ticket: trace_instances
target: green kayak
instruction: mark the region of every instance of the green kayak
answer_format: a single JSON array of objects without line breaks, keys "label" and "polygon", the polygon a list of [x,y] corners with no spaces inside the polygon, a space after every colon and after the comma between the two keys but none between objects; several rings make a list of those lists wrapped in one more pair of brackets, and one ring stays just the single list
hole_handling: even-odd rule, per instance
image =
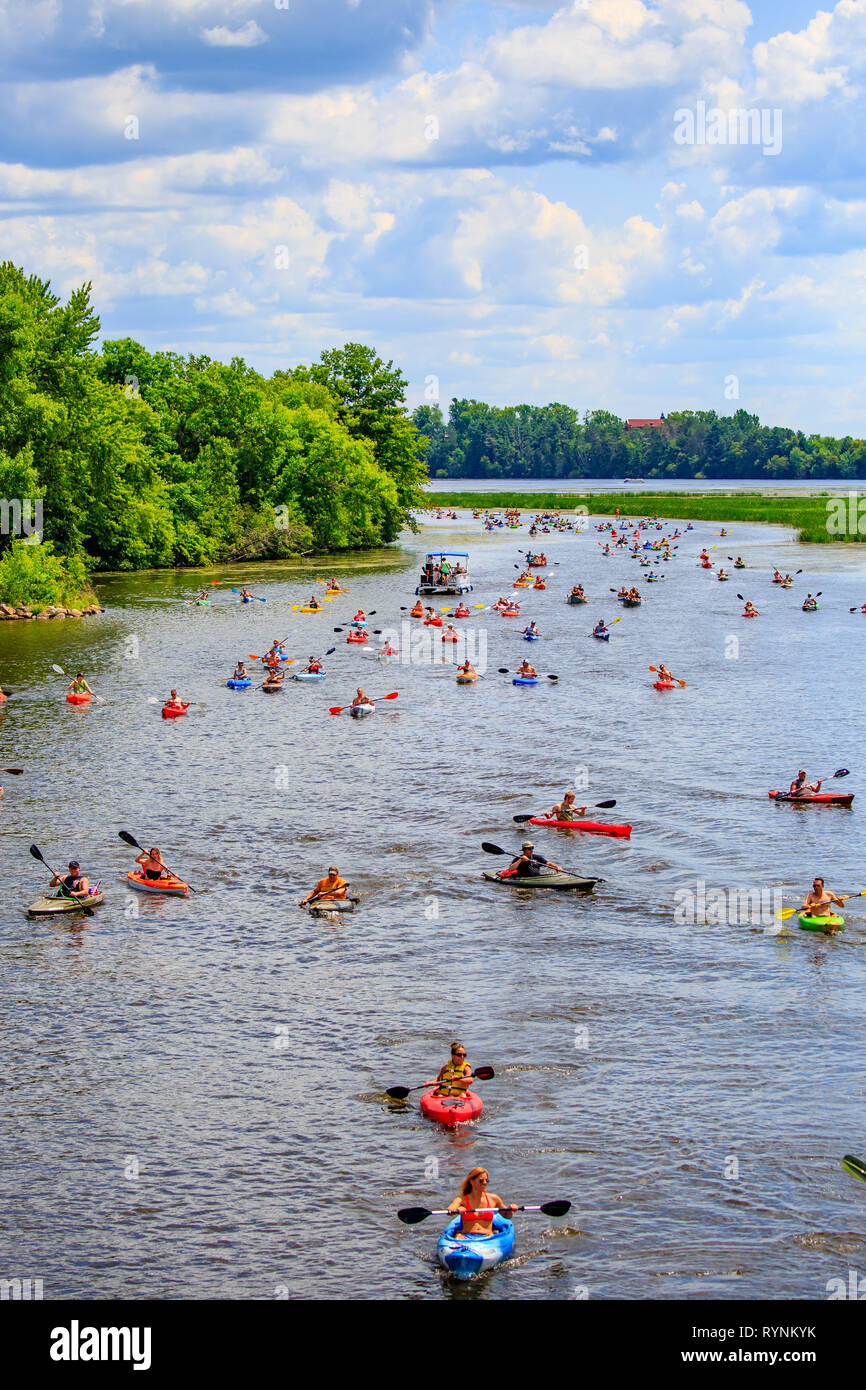
[{"label": "green kayak", "polygon": [[342,914],[354,912],[358,903],[357,899],[348,898],[344,899],[331,899],[317,900],[309,905],[310,912],[314,915],[328,915],[338,913]]},{"label": "green kayak", "polygon": [[603,879],[583,877],[561,871],[552,873],[521,876],[512,875],[506,876],[491,872],[484,872],[483,877],[486,881],[493,882],[520,889],[530,888],[559,889],[582,889],[590,892]]},{"label": "green kayak", "polygon": [[104,903],[104,896],[101,892],[82,899],[76,899],[66,896],[43,896],[34,901],[27,909],[28,916],[47,916],[68,913],[79,912],[87,908],[94,908]]},{"label": "green kayak", "polygon": [[826,932],[830,929],[841,929],[844,925],[844,918],[838,915],[831,915],[823,917],[814,917],[802,913],[798,918],[801,929],[811,931]]}]

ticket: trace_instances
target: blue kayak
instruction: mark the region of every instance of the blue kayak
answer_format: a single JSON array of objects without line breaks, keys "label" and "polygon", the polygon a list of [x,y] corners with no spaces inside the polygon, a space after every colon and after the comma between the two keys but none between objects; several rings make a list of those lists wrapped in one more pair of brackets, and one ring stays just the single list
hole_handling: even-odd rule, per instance
[{"label": "blue kayak", "polygon": [[599,633],[601,632],[593,632],[592,636],[593,635],[596,639],[608,641],[610,637],[609,632]]},{"label": "blue kayak", "polygon": [[233,689],[248,689],[252,684],[252,679],[248,677],[241,679],[229,679],[226,683],[227,687]]},{"label": "blue kayak", "polygon": [[539,677],[514,677],[512,683],[514,685],[537,685]]},{"label": "blue kayak", "polygon": [[324,679],[326,674],[323,670],[319,672],[302,672],[296,673],[293,677],[294,680],[301,681],[308,681]]},{"label": "blue kayak", "polygon": [[462,1239],[456,1238],[461,1226],[461,1218],[457,1217],[446,1226],[437,1244],[437,1255],[441,1264],[457,1279],[467,1279],[501,1263],[512,1255],[515,1243],[515,1232],[513,1222],[496,1214],[493,1219],[493,1233],[489,1235],[470,1235]]},{"label": "blue kayak", "polygon": [[525,640],[529,641],[540,640],[540,634],[526,633],[521,634]]}]

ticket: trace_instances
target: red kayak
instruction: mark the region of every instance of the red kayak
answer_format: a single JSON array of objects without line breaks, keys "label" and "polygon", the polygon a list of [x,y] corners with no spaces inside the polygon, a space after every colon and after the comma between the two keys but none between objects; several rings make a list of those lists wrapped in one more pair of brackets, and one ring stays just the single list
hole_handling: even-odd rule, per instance
[{"label": "red kayak", "polygon": [[772,790],[768,792],[770,798],[780,801],[796,803],[809,803],[826,804],[849,805],[853,802],[854,794],[844,793],[811,793],[793,796],[781,791]]},{"label": "red kayak", "polygon": [[620,824],[604,823],[593,820],[585,819],[563,821],[539,817],[532,817],[528,823],[532,825],[560,828],[576,829],[593,833],[597,833],[623,837],[630,837],[632,826],[628,824]]},{"label": "red kayak", "polygon": [[189,705],[189,701],[179,706],[174,706],[169,704],[165,704],[162,709],[162,716],[164,719],[177,718],[186,715]]},{"label": "red kayak", "polygon": [[673,681],[664,681],[658,680],[652,683],[654,688],[657,690],[674,689],[677,684]]},{"label": "red kayak", "polygon": [[468,1089],[463,1096],[450,1097],[438,1096],[432,1091],[424,1092],[419,1100],[422,1113],[429,1119],[448,1126],[452,1126],[476,1119],[482,1114],[483,1102],[477,1094]]}]

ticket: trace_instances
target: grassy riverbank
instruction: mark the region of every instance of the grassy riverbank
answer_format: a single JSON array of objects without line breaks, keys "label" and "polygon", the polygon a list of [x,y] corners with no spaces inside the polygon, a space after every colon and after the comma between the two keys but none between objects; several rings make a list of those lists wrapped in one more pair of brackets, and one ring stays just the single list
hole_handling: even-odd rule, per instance
[{"label": "grassy riverbank", "polygon": [[[842,535],[828,530],[828,522],[834,513],[828,506],[828,493],[813,496],[793,495],[757,495],[753,493],[701,494],[681,492],[587,493],[527,492],[437,492],[428,495],[431,506],[500,510],[517,507],[524,514],[547,510],[573,514],[578,507],[585,508],[591,515],[613,516],[617,507],[627,517],[656,516],[677,520],[700,520],[726,522],[755,522],[799,528],[799,541],[817,543],[833,541],[864,541],[866,535],[857,533],[856,527],[845,526]],[[841,487],[837,496],[848,497]]]}]

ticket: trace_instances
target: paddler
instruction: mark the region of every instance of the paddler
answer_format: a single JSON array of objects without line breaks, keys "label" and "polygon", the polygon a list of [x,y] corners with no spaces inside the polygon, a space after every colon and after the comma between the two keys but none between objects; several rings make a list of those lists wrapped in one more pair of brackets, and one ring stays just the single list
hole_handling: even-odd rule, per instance
[{"label": "paddler", "polygon": [[443,641],[459,641],[459,634],[450,621],[449,621],[444,630],[441,636]]},{"label": "paddler", "polygon": [[745,568],[745,563],[740,555],[738,555],[734,563],[735,568]]},{"label": "paddler", "polygon": [[523,636],[538,637],[539,635],[536,621],[531,621],[527,627],[523,631]]},{"label": "paddler", "polygon": [[547,815],[547,819],[566,821],[584,816],[587,810],[587,806],[575,807],[575,794],[569,791],[564,794],[562,801],[556,804]]},{"label": "paddler", "polygon": [[254,597],[251,593],[247,587],[243,587],[241,591],[241,597],[251,599]]},{"label": "paddler", "polygon": [[316,674],[322,671],[323,667],[320,659],[311,656],[308,660],[308,664],[305,669],[306,673],[312,674]]},{"label": "paddler", "polygon": [[424,607],[419,600],[410,612],[410,617],[415,619],[424,617],[425,613]]},{"label": "paddler", "polygon": [[81,694],[87,693],[92,695],[92,692],[82,673],[79,672],[70,683],[68,688],[70,693]]},{"label": "paddler", "polygon": [[67,890],[68,895],[75,898],[84,898],[89,896],[89,884],[87,878],[81,874],[79,861],[73,860],[68,864],[69,873],[65,877],[55,873],[50,882],[50,887],[61,886]]},{"label": "paddler", "polygon": [[327,583],[326,588],[328,592],[342,592],[341,587],[335,577],[332,577]]},{"label": "paddler", "polygon": [[477,677],[477,672],[472,664],[467,660],[458,666],[456,674],[459,676],[464,676]]},{"label": "paddler", "polygon": [[300,903],[301,908],[308,905],[312,899],[321,900],[345,899],[347,895],[348,882],[340,877],[337,867],[332,865],[328,867],[327,876],[318,881],[315,887]]},{"label": "paddler", "polygon": [[675,679],[670,671],[664,664],[660,664],[658,668],[658,679],[661,681],[673,682]]},{"label": "paddler", "polygon": [[149,880],[156,880],[174,877],[163,864],[158,847],[152,847],[149,852],[143,851],[134,861],[141,866],[143,876]]},{"label": "paddler", "polygon": [[576,584],[572,587],[571,594],[576,597],[583,597],[583,588],[582,584]]},{"label": "paddler", "polygon": [[817,601],[810,592],[807,597],[802,606],[804,611],[818,609]]},{"label": "paddler", "polygon": [[352,708],[364,705],[374,706],[374,701],[365,695],[361,687],[357,687],[357,693],[352,702]]},{"label": "paddler", "polygon": [[[823,878],[815,878],[811,890],[806,896],[799,911],[815,918],[828,918],[833,915],[832,909],[833,905],[840,907],[844,906],[844,899],[834,894],[825,888]],[[839,928],[829,926],[830,934]]]},{"label": "paddler", "polygon": [[266,653],[263,659],[263,663],[268,666],[274,668],[278,668],[282,657],[282,647],[275,639],[271,647]]},{"label": "paddler", "polygon": [[789,796],[797,796],[809,794],[817,794],[820,790],[823,779],[819,779],[816,783],[808,783],[806,779],[807,775],[805,770],[801,769],[798,773],[796,778],[790,783]]},{"label": "paddler", "polygon": [[537,678],[537,672],[533,666],[525,659],[516,672],[517,677],[522,678]]},{"label": "paddler", "polygon": [[744,615],[755,616],[759,615],[751,601],[746,601],[744,609]]},{"label": "paddler", "polygon": [[488,1190],[489,1177],[485,1168],[477,1167],[471,1170],[460,1186],[459,1195],[449,1205],[448,1210],[457,1213],[465,1213],[461,1219],[461,1229],[455,1238],[460,1239],[473,1235],[491,1235],[493,1230],[493,1211],[497,1211],[507,1218],[512,1218],[517,1207],[505,1203],[499,1196]]},{"label": "paddler", "polygon": [[164,702],[164,708],[183,709],[187,708],[189,702],[184,702],[179,699],[177,691],[173,688],[170,692],[170,699]]},{"label": "paddler", "polygon": [[718,580],[727,580],[729,577],[724,567],[721,567],[718,572],[717,577]]},{"label": "paddler", "polygon": [[352,624],[365,625],[367,620],[366,615],[363,609],[359,608],[352,620]]},{"label": "paddler", "polygon": [[563,872],[560,866],[534,853],[534,845],[532,841],[524,840],[521,854],[513,859],[509,867],[517,877],[538,876],[542,865],[556,872]]},{"label": "paddler", "polygon": [[468,1063],[466,1049],[460,1041],[453,1041],[450,1048],[450,1061],[443,1065],[436,1078],[438,1084],[435,1095],[450,1097],[462,1095],[469,1089],[473,1075],[471,1067]]},{"label": "paddler", "polygon": [[783,577],[779,570],[775,568],[772,578],[772,583],[783,583]]},{"label": "paddler", "polygon": [[456,618],[465,618],[470,616],[470,609],[464,605],[460,605],[457,609],[454,610],[453,616]]},{"label": "paddler", "polygon": [[606,634],[608,631],[603,619],[598,621],[594,629],[594,635],[599,636]]},{"label": "paddler", "polygon": [[243,660],[239,660],[232,677],[233,680],[249,679]]},{"label": "paddler", "polygon": [[307,606],[316,610],[321,609],[321,605],[318,600],[317,596],[313,594],[308,601]]}]

